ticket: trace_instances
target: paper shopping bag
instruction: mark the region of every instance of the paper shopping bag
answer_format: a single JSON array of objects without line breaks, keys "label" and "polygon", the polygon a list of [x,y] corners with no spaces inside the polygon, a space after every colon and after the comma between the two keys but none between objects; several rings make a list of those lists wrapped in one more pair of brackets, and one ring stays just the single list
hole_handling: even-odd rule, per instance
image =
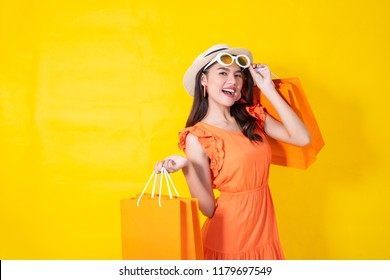
[{"label": "paper shopping bag", "polygon": [[203,245],[201,231],[198,202],[196,199],[180,198],[180,200],[186,202],[186,215],[182,215],[181,227],[183,239],[182,240],[182,259],[191,260],[203,260],[204,257],[203,252]]},{"label": "paper shopping bag", "polygon": [[[287,78],[285,79],[274,79],[273,81],[278,92],[291,107],[304,123],[311,135],[311,142],[309,145],[302,147],[296,146],[279,141],[269,137],[267,138],[272,150],[272,154],[271,163],[277,165],[306,169],[315,161],[318,154],[324,145],[324,141],[314,115],[311,108],[302,86],[298,78]],[[260,103],[271,116],[280,121],[280,118],[271,104],[256,86],[254,96],[259,98]]]},{"label": "paper shopping bag", "polygon": [[164,195],[160,195],[146,194],[143,193],[133,198],[125,199],[121,200],[121,211],[122,253],[123,259],[152,260],[177,260],[182,259],[188,260],[203,259],[203,249],[198,208],[198,204],[197,199],[176,197]]}]

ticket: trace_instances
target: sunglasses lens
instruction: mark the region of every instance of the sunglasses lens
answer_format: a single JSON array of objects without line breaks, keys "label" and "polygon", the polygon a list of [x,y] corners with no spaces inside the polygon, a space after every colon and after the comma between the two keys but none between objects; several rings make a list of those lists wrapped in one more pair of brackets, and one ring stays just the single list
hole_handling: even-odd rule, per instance
[{"label": "sunglasses lens", "polygon": [[245,56],[239,55],[241,56],[237,56],[237,64],[242,67],[246,67],[249,66],[249,62],[247,58]]},{"label": "sunglasses lens", "polygon": [[227,54],[225,54],[221,56],[220,59],[221,62],[226,65],[231,65],[233,61],[233,57]]}]

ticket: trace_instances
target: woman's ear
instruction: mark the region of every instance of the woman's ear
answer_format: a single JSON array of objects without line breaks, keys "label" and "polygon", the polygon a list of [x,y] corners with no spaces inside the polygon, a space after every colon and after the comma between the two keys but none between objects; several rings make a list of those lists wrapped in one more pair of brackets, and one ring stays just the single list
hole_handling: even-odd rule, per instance
[{"label": "woman's ear", "polygon": [[207,86],[207,78],[205,74],[203,73],[202,72],[201,78],[201,82],[202,86]]}]

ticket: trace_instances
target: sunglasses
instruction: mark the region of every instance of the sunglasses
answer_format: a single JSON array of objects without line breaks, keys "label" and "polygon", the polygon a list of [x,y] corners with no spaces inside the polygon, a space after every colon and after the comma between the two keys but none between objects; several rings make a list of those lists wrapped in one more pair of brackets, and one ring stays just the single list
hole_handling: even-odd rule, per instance
[{"label": "sunglasses", "polygon": [[204,67],[204,71],[214,63],[217,62],[221,65],[226,66],[232,65],[235,60],[236,64],[240,66],[242,68],[247,68],[249,67],[251,62],[250,61],[249,57],[245,55],[240,55],[234,56],[228,53],[220,53]]}]

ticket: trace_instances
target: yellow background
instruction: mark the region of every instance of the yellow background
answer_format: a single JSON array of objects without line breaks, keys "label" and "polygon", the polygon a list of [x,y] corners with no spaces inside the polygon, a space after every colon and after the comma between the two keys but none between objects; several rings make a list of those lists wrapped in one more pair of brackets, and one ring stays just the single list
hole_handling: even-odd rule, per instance
[{"label": "yellow background", "polygon": [[[270,183],[277,214],[281,240],[287,259],[390,259],[389,186],[389,128],[386,114],[390,101],[387,81],[389,77],[389,1],[323,1],[200,1],[187,3],[180,1],[68,1],[8,1],[0,1],[0,232],[0,259],[121,259],[119,202],[141,190],[152,171],[155,161],[173,153],[180,153],[177,147],[177,132],[184,126],[192,101],[182,86],[183,73],[197,55],[212,45],[222,43],[252,49],[256,62],[266,62],[279,77],[299,77],[315,114],[326,144],[315,163],[306,171],[272,165]],[[183,197],[189,195],[182,173],[172,175]]]}]

